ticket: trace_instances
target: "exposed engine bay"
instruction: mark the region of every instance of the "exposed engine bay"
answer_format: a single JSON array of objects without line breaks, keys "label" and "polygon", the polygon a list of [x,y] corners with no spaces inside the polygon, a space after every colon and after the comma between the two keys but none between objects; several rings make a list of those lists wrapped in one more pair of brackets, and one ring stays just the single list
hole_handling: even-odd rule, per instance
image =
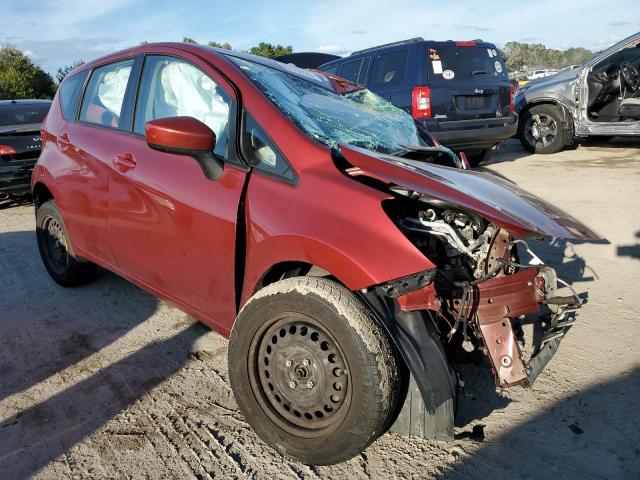
[{"label": "exposed engine bay", "polygon": [[[475,214],[407,189],[390,187],[396,197],[384,204],[385,210],[403,232],[437,267],[430,283],[420,291],[432,297],[427,307],[437,324],[444,344],[452,356],[482,353],[490,358],[498,386],[531,385],[558,347],[559,340],[574,322],[573,314],[581,302],[576,294],[565,297],[556,296],[557,280],[554,269],[545,266],[523,240],[514,240],[506,230],[495,224],[487,221]],[[541,311],[547,315],[541,326],[546,329],[539,345],[535,346],[530,359],[525,362],[522,353],[525,341],[521,322],[527,315]],[[417,291],[398,297],[402,308],[408,310],[426,307],[417,298]],[[519,264],[518,244],[530,258],[530,265]]]}]

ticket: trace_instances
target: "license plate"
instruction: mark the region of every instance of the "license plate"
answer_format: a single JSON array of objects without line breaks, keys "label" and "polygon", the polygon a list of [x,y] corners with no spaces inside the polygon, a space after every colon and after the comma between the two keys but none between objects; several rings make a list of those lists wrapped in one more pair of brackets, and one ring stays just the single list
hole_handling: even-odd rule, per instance
[{"label": "license plate", "polygon": [[466,97],[465,104],[466,109],[475,110],[487,108],[486,106],[488,97],[484,96],[474,96],[472,97]]}]

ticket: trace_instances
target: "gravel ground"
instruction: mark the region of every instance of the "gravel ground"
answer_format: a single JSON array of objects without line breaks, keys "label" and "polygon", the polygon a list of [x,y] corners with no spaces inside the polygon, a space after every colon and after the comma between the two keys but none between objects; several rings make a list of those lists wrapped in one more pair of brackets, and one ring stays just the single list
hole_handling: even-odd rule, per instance
[{"label": "gravel ground", "polygon": [[0,210],[0,478],[27,478],[296,478],[554,478],[603,479],[640,478],[640,353],[636,344],[640,333],[640,154],[638,142],[620,141],[604,145],[584,146],[550,156],[527,155],[515,141],[502,148],[485,168],[514,182],[567,210],[607,237],[609,245],[575,244],[560,240],[536,246],[543,259],[558,264],[560,275],[588,294],[588,301],[559,351],[533,388],[495,392],[485,366],[464,366],[467,386],[457,429],[459,439],[451,443],[386,434],[356,459],[331,467],[309,467],[285,460],[258,440],[237,409],[228,381],[225,339],[176,309],[109,272],[101,272],[96,282],[70,291],[55,285],[46,274],[36,250],[32,206],[19,206]]}]

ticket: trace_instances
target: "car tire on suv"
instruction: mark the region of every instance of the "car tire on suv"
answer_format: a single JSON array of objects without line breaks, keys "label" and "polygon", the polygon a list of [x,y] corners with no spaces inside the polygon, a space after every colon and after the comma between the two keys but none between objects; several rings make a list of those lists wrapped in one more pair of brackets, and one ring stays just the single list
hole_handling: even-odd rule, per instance
[{"label": "car tire on suv", "polygon": [[66,287],[71,287],[85,284],[93,279],[96,271],[96,264],[79,260],[73,253],[66,228],[56,204],[54,200],[48,200],[38,207],[36,211],[36,233],[38,249],[46,269],[52,278],[59,284]]},{"label": "car tire on suv", "polygon": [[549,104],[545,104],[532,107],[523,114],[519,123],[518,136],[523,147],[533,153],[540,154],[550,154],[559,152],[564,147],[563,121],[561,109],[556,106]]},{"label": "car tire on suv", "polygon": [[316,277],[292,277],[269,285],[256,293],[242,309],[234,325],[229,344],[229,366],[230,382],[237,402],[247,421],[263,440],[281,452],[307,464],[322,465],[338,463],[353,457],[361,452],[385,431],[397,409],[401,384],[397,355],[386,335],[367,308],[353,293],[334,281]]}]

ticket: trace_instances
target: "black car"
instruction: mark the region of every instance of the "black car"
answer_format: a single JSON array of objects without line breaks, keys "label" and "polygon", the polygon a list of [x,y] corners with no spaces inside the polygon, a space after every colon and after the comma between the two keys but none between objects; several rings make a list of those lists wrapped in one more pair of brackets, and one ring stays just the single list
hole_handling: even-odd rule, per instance
[{"label": "black car", "polygon": [[480,40],[470,41],[435,41],[414,38],[407,40],[383,45],[355,52],[349,56],[323,64],[317,68],[361,84],[401,108],[412,114],[415,120],[445,146],[466,153],[472,163],[478,163],[491,148],[514,135],[517,129],[517,116],[514,112],[513,96],[506,66],[494,45]]},{"label": "black car", "polygon": [[48,112],[51,104],[50,100],[0,100],[0,198],[18,194],[24,194],[30,191],[30,185],[31,173],[40,154],[41,146],[40,126]]}]

